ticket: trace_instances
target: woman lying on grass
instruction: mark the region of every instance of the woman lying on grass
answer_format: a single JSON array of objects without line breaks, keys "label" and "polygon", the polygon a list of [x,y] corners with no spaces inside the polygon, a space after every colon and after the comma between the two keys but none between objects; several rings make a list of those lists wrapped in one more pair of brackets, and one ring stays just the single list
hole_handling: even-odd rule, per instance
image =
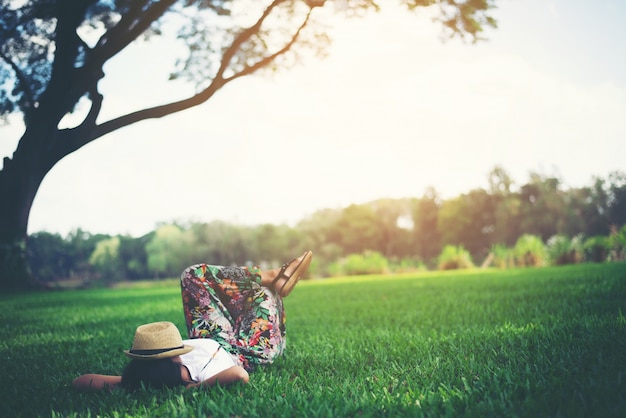
[{"label": "woman lying on grass", "polygon": [[313,254],[308,250],[300,257],[285,264],[280,268],[262,271],[258,268],[226,267],[199,264],[186,268],[181,277],[182,299],[189,340],[183,340],[176,326],[170,322],[159,322],[141,325],[136,329],[132,348],[123,352],[131,359],[121,376],[86,374],[74,379],[73,386],[80,390],[96,390],[119,387],[132,391],[142,387],[211,386],[217,383],[224,385],[240,381],[247,384],[250,373],[259,365],[271,364],[285,349],[285,319],[283,301],[309,267]]}]

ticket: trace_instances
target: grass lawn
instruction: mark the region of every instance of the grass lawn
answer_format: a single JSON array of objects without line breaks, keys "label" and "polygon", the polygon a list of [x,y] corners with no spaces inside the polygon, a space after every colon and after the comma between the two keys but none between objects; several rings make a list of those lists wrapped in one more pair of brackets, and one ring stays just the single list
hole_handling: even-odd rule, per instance
[{"label": "grass lawn", "polygon": [[130,347],[137,324],[168,319],[185,332],[179,289],[174,281],[146,286],[0,296],[0,363],[1,369],[0,416],[161,416],[241,416],[245,417],[294,416],[433,416],[514,416],[611,417],[626,416],[626,264],[569,266],[557,268],[435,273],[305,281],[286,299],[288,346],[286,354],[272,365],[252,374],[250,384],[201,390],[144,391],[130,395],[120,390],[103,393],[77,393],[70,387],[71,379],[85,372],[119,374],[128,360],[121,351]]}]

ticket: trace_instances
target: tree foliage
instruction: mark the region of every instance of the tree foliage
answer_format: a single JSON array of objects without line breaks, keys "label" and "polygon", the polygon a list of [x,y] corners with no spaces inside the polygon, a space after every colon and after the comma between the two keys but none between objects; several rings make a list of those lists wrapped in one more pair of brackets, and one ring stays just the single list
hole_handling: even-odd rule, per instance
[{"label": "tree foliage", "polygon": [[157,277],[170,274],[186,257],[193,244],[190,239],[190,234],[175,225],[163,225],[156,230],[154,235],[150,241],[146,244],[147,264],[147,269]]},{"label": "tree foliage", "polygon": [[98,270],[107,281],[118,281],[123,279],[122,259],[120,256],[120,248],[121,238],[116,236],[99,241],[89,259],[89,263],[98,269]]},{"label": "tree foliage", "polygon": [[422,198],[415,201],[412,207],[413,235],[414,247],[415,252],[423,260],[433,260],[440,251],[441,238],[441,234],[438,223],[441,200],[435,189],[431,187],[427,189]]}]

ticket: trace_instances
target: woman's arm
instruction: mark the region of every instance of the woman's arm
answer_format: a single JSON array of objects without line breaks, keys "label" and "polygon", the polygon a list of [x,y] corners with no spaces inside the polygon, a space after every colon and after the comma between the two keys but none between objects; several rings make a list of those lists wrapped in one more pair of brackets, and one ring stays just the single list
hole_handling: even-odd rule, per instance
[{"label": "woman's arm", "polygon": [[214,386],[217,382],[221,385],[226,385],[234,383],[240,381],[244,383],[249,383],[249,376],[245,369],[240,366],[232,366],[203,381],[198,383],[192,383],[186,386],[188,388],[193,387]]},{"label": "woman's arm", "polygon": [[93,390],[112,389],[121,383],[121,376],[117,376],[94,374],[87,374],[80,376],[73,380],[72,384],[75,389],[83,391]]}]

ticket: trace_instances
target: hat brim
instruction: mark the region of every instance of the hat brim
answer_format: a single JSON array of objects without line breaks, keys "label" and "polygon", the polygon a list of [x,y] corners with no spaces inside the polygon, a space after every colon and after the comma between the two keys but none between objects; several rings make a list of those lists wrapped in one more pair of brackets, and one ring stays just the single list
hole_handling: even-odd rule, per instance
[{"label": "hat brim", "polygon": [[126,356],[132,359],[144,360],[148,360],[168,358],[174,357],[180,355],[186,354],[194,349],[194,347],[189,345],[184,345],[183,347],[161,353],[153,354],[137,354],[133,353],[129,350],[125,350],[123,351]]}]

